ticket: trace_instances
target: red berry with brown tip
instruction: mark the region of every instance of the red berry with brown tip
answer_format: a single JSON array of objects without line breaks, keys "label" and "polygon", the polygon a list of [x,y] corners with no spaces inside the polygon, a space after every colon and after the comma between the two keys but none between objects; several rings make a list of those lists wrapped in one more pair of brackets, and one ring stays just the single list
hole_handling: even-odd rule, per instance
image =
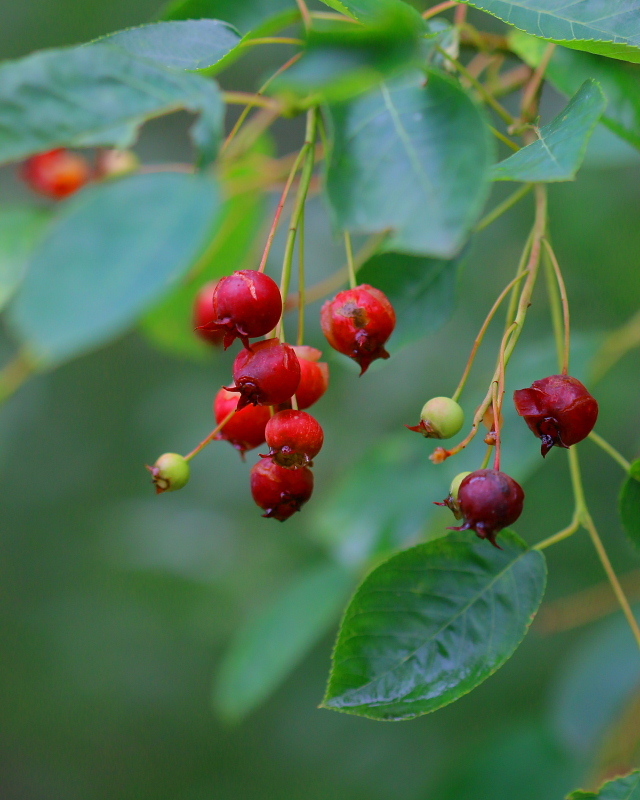
[{"label": "red berry with brown tip", "polygon": [[[242,454],[261,445],[265,442],[265,428],[271,417],[270,407],[258,405],[249,405],[233,415],[216,436],[216,440],[226,440]],[[238,405],[238,394],[230,392],[222,387],[217,394],[214,403],[214,413],[217,425],[221,424]]]},{"label": "red berry with brown tip", "polygon": [[193,321],[195,332],[199,337],[210,344],[217,346],[222,346],[224,341],[225,333],[214,325],[214,319],[213,296],[218,281],[213,281],[204,285],[198,292],[194,300],[193,313]]},{"label": "red berry with brown tip", "polygon": [[22,166],[22,176],[25,182],[36,192],[55,199],[62,199],[74,193],[84,186],[91,179],[91,168],[85,158],[62,148],[60,148],[30,157]]},{"label": "red berry with brown tip", "polygon": [[473,529],[480,538],[489,540],[492,544],[500,549],[496,542],[497,533],[517,520],[522,513],[524,498],[524,491],[517,482],[505,473],[491,469],[481,469],[468,474],[462,481],[458,489],[457,504],[465,522],[462,526],[450,528],[452,530],[464,530]]},{"label": "red berry with brown tip", "polygon": [[263,517],[274,518],[283,521],[287,519],[300,509],[311,497],[314,483],[312,470],[304,466],[299,469],[288,469],[279,465],[269,458],[263,458],[251,469],[251,490],[253,498],[257,505],[265,511]]},{"label": "red berry with brown tip", "polygon": [[305,345],[300,345],[293,348],[299,360],[301,371],[300,383],[296,391],[296,397],[298,408],[303,410],[312,406],[322,397],[328,388],[329,380],[329,368],[327,363],[318,361],[322,355],[321,350]]},{"label": "red berry with brown tip", "polygon": [[305,466],[312,466],[312,461],[322,447],[324,439],[323,429],[316,419],[305,411],[283,410],[274,415],[267,423],[265,434],[266,442],[270,449],[270,455],[278,465],[289,468],[297,468]]},{"label": "red berry with brown tip", "polygon": [[598,403],[579,380],[567,375],[554,375],[533,382],[531,387],[514,391],[514,402],[518,414],[523,417],[531,430],[542,441],[541,450],[543,458],[553,446],[567,448],[583,440],[594,428],[598,415]]},{"label": "red berry with brown tip", "polygon": [[252,350],[242,350],[236,357],[233,369],[234,387],[224,387],[233,392],[240,392],[240,397],[237,407],[239,411],[250,403],[257,405],[275,405],[287,402],[296,393],[300,380],[300,364],[292,347],[280,342],[276,337],[253,344]]},{"label": "red berry with brown tip", "polygon": [[282,314],[282,299],[278,285],[268,276],[255,270],[241,270],[220,279],[213,293],[212,301],[213,307],[210,330],[217,330],[224,335],[225,350],[236,338],[240,338],[245,347],[250,349],[249,338],[259,337],[267,334],[275,328]]},{"label": "red berry with brown tip", "polygon": [[324,335],[333,348],[355,360],[361,367],[361,375],[367,370],[371,362],[379,358],[389,358],[384,346],[394,330],[396,317],[393,307],[384,293],[369,285],[363,284],[354,288],[340,292],[334,299],[325,303],[321,311],[321,324]]}]

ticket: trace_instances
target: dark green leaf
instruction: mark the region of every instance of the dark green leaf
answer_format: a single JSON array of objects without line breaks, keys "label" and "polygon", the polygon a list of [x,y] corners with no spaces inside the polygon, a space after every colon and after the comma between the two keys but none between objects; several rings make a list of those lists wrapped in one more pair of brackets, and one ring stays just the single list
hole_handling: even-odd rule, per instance
[{"label": "dark green leaf", "polygon": [[11,325],[37,361],[44,368],[57,364],[105,343],[133,325],[139,316],[175,285],[191,266],[213,233],[220,206],[216,184],[205,176],[174,173],[158,173],[128,177],[88,188],[72,199],[34,253],[27,275],[10,309]]},{"label": "dark green leaf", "polygon": [[619,499],[619,509],[622,522],[624,529],[632,543],[637,547],[640,547],[640,459],[632,464],[630,472],[622,487]]},{"label": "dark green leaf", "polygon": [[467,4],[488,12],[519,29],[540,38],[576,49],[638,63],[640,59],[640,0],[618,0],[614,3],[600,0],[589,0],[581,2],[568,2],[564,0],[480,0],[472,2],[464,0]]},{"label": "dark green leaf", "polygon": [[546,578],[545,560],[541,552],[529,549],[511,530],[500,533],[501,551],[468,532],[456,532],[402,552],[377,567],[359,587],[345,614],[334,653],[332,670],[323,706],[380,720],[400,720],[431,712],[465,695],[497,670],[509,658],[524,637],[542,599]]},{"label": "dark green leaf", "polygon": [[606,783],[596,792],[586,792],[579,790],[572,793],[568,796],[567,800],[640,800],[640,771],[635,771],[629,775],[615,779]]},{"label": "dark green leaf", "polygon": [[336,224],[355,233],[374,233],[391,230],[386,246],[389,250],[450,259],[459,251],[482,210],[488,192],[490,167],[493,160],[493,149],[484,116],[455,81],[431,71],[425,86],[423,76],[411,75],[387,84],[348,104],[333,106],[331,110],[335,139],[328,169],[327,189]]},{"label": "dark green leaf", "polygon": [[132,56],[109,44],[95,44],[90,46],[40,52],[17,61],[6,62],[0,66],[0,163],[15,160],[60,146],[111,146],[126,148],[133,143],[138,128],[145,120],[183,108],[200,113],[200,119],[193,128],[192,135],[201,152],[203,162],[208,163],[215,157],[221,136],[224,109],[220,93],[214,82],[199,75],[176,72]]},{"label": "dark green leaf", "polygon": [[296,578],[294,582],[285,588],[252,619],[239,629],[223,659],[213,692],[214,706],[224,718],[235,721],[249,713],[271,694],[336,619],[353,585],[353,575],[338,565],[329,564],[317,567]]},{"label": "dark green leaf", "polygon": [[0,309],[4,306],[13,294],[23,278],[28,259],[50,217],[49,213],[44,209],[32,206],[2,206],[0,210]]},{"label": "dark green leaf", "polygon": [[589,140],[599,120],[606,105],[606,99],[598,84],[592,80],[587,80],[571,100],[565,109],[550,123],[539,130],[539,139],[512,155],[504,161],[493,167],[493,180],[511,180],[527,182],[545,182],[573,180],[584,158]]},{"label": "dark green leaf", "polygon": [[295,0],[177,0],[168,4],[161,14],[162,18],[168,20],[183,20],[207,18],[221,20],[228,22],[244,34],[263,24],[281,12],[297,9]]}]

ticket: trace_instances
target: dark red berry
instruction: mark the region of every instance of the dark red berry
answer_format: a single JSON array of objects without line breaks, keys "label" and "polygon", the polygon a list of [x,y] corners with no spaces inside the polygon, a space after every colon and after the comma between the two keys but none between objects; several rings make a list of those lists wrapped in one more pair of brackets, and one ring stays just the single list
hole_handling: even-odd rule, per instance
[{"label": "dark red berry", "polygon": [[352,289],[340,292],[334,299],[323,304],[321,315],[321,326],[325,336],[333,348],[355,360],[361,367],[361,376],[367,369],[374,359],[390,357],[384,346],[394,329],[396,318],[393,307],[383,292],[367,284],[363,284]]},{"label": "dark red berry", "polygon": [[267,423],[265,434],[266,442],[270,449],[269,455],[281,466],[289,468],[298,468],[304,466],[312,466],[312,461],[322,447],[324,439],[323,429],[316,419],[305,411],[283,410],[275,414]]},{"label": "dark red berry", "polygon": [[255,270],[241,270],[221,279],[215,289],[212,300],[213,305],[212,320],[208,328],[223,333],[225,350],[236,338],[240,338],[246,348],[250,349],[249,338],[259,337],[267,334],[275,328],[282,314],[282,298],[277,284],[268,276]]},{"label": "dark red berry", "polygon": [[[219,440],[226,440],[242,454],[261,445],[265,442],[265,428],[271,416],[270,407],[259,405],[255,406],[251,405],[236,412],[215,437]],[[238,405],[238,395],[223,388],[217,393],[214,403],[214,413],[217,424],[221,424]]]},{"label": "dark red berry", "polygon": [[286,344],[281,344],[276,337],[253,344],[253,350],[242,350],[236,357],[233,369],[234,387],[224,387],[233,392],[241,392],[237,407],[238,411],[251,403],[255,405],[274,405],[287,402],[295,393],[299,385],[301,372],[299,361],[292,347]]},{"label": "dark red berry", "polygon": [[299,359],[301,371],[300,383],[296,392],[297,407],[302,410],[310,407],[318,401],[327,390],[329,382],[329,368],[327,363],[318,361],[322,355],[321,350],[308,346],[303,345],[292,347]]},{"label": "dark red berry", "polygon": [[213,325],[214,320],[213,295],[219,281],[213,281],[204,285],[198,292],[194,300],[193,313],[193,322],[195,331],[198,336],[207,342],[216,346],[222,346],[226,333]]},{"label": "dark red berry", "polygon": [[524,492],[518,483],[505,473],[490,469],[481,469],[467,475],[459,485],[457,503],[464,520],[463,526],[450,528],[452,530],[464,530],[473,529],[480,538],[489,540],[492,544],[500,549],[495,540],[497,533],[517,520],[522,513],[524,498]]},{"label": "dark red berry", "polygon": [[554,445],[565,448],[577,443],[587,437],[595,425],[598,415],[598,403],[581,382],[571,376],[563,375],[554,375],[533,382],[532,387],[514,391],[514,401],[518,414],[523,417],[531,430],[542,441],[541,452],[544,457]]},{"label": "dark red berry", "polygon": [[251,469],[251,490],[253,498],[257,505],[265,511],[264,517],[273,518],[283,521],[287,519],[300,509],[311,497],[314,482],[312,471],[306,467],[298,469],[288,469],[279,465],[269,458],[263,458]]},{"label": "dark red berry", "polygon": [[36,155],[28,159],[22,166],[22,176],[25,181],[34,191],[55,199],[61,199],[72,194],[84,186],[91,179],[91,169],[86,159],[76,153],[60,148]]}]

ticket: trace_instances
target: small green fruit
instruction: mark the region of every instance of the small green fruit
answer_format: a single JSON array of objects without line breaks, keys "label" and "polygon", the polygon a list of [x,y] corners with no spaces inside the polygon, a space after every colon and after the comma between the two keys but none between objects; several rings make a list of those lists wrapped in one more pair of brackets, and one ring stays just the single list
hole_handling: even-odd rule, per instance
[{"label": "small green fruit", "polygon": [[147,469],[151,472],[153,481],[155,485],[157,494],[169,491],[175,491],[181,489],[188,483],[190,476],[190,468],[189,464],[183,456],[175,453],[165,453],[159,457],[152,467],[147,466]]},{"label": "small green fruit", "polygon": [[464,412],[458,403],[449,397],[436,397],[429,400],[422,408],[420,422],[417,426],[405,426],[410,430],[416,431],[428,438],[447,439],[456,435],[462,428],[464,424]]},{"label": "small green fruit", "polygon": [[441,502],[435,502],[436,505],[448,507],[454,515],[457,520],[464,518],[458,502],[458,494],[461,483],[471,472],[461,472],[453,480],[450,486],[450,491],[448,496]]},{"label": "small green fruit", "polygon": [[459,473],[453,480],[450,486],[450,495],[453,499],[453,500],[457,501],[458,497],[458,492],[461,484],[465,477],[466,477],[472,473],[468,471]]}]

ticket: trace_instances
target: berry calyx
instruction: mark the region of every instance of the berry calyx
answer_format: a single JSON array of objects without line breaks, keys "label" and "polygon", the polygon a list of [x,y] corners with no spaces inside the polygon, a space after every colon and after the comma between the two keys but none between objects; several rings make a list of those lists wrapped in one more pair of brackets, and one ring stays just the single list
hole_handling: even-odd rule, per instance
[{"label": "berry calyx", "polygon": [[[265,442],[265,428],[271,417],[270,407],[259,405],[255,406],[249,405],[233,415],[216,436],[216,440],[226,440],[244,456],[244,453],[261,445]],[[214,403],[214,413],[217,424],[221,424],[238,405],[238,395],[222,388],[217,393]]]},{"label": "berry calyx", "polygon": [[298,468],[306,466],[312,466],[313,459],[319,452],[322,447],[324,439],[323,429],[316,419],[305,411],[284,410],[275,414],[267,423],[265,433],[266,442],[270,449],[269,455],[280,466],[288,468]]},{"label": "berry calyx", "polygon": [[458,502],[459,489],[462,482],[472,472],[466,471],[458,474],[453,480],[450,486],[449,494],[445,500],[441,502],[434,501],[434,504],[448,507],[454,515],[456,519],[462,519],[463,515]]},{"label": "berry calyx", "polygon": [[329,382],[329,368],[327,363],[318,361],[322,355],[321,350],[305,345],[292,346],[300,362],[301,374],[300,382],[296,392],[297,407],[301,410],[309,408],[319,400],[327,390]]},{"label": "berry calyx", "polygon": [[251,469],[251,490],[253,498],[257,505],[265,511],[263,517],[274,518],[280,521],[284,521],[300,510],[312,495],[314,481],[312,471],[305,466],[298,469],[288,469],[279,465],[269,458],[263,458]]},{"label": "berry calyx", "polygon": [[491,469],[481,469],[469,474],[461,480],[458,490],[457,502],[465,523],[461,526],[449,528],[457,531],[473,529],[480,538],[487,539],[497,548],[501,549],[496,542],[497,533],[517,520],[522,513],[524,498],[524,492],[518,483],[505,473]]},{"label": "berry calyx", "polygon": [[234,387],[224,387],[231,392],[240,392],[240,397],[237,407],[238,411],[249,404],[260,405],[275,405],[287,402],[295,393],[299,385],[301,372],[299,361],[292,347],[280,342],[276,337],[253,344],[252,350],[242,350],[236,357],[233,369]]},{"label": "berry calyx", "polygon": [[91,168],[85,158],[78,154],[60,148],[33,156],[24,162],[22,166],[22,178],[36,192],[55,199],[62,199],[74,193],[84,186],[91,179]]},{"label": "berry calyx", "polygon": [[464,425],[464,412],[458,403],[449,397],[435,397],[426,402],[421,412],[419,425],[413,426],[405,426],[410,430],[420,433],[427,438],[447,439],[457,435]]},{"label": "berry calyx", "polygon": [[224,331],[215,327],[214,322],[213,294],[219,281],[213,281],[204,285],[198,292],[195,298],[193,308],[193,321],[195,332],[199,337],[208,343],[217,346],[222,346],[225,336]]},{"label": "berry calyx", "polygon": [[209,330],[222,332],[224,339],[224,348],[228,348],[235,339],[239,338],[247,349],[252,349],[248,338],[259,337],[267,334],[275,328],[282,314],[282,299],[278,285],[268,276],[255,270],[241,270],[221,279],[213,292],[212,303],[212,320],[208,326]]},{"label": "berry calyx", "polygon": [[354,288],[340,292],[336,297],[324,304],[321,311],[321,324],[323,332],[329,343],[333,348],[355,360],[361,367],[361,376],[367,370],[371,362],[379,358],[387,359],[389,355],[384,346],[394,330],[396,317],[393,307],[384,293],[369,285],[363,284]]},{"label": "berry calyx", "polygon": [[514,391],[514,402],[518,414],[523,417],[531,430],[541,441],[541,453],[544,458],[553,446],[567,448],[585,439],[595,426],[598,415],[598,403],[579,380],[567,375],[553,375],[543,379],[534,381],[531,387]]},{"label": "berry calyx", "polygon": [[146,467],[151,473],[153,482],[155,485],[157,494],[174,491],[181,489],[188,483],[190,476],[190,467],[188,461],[181,455],[174,453],[165,453],[159,457],[153,466]]}]

